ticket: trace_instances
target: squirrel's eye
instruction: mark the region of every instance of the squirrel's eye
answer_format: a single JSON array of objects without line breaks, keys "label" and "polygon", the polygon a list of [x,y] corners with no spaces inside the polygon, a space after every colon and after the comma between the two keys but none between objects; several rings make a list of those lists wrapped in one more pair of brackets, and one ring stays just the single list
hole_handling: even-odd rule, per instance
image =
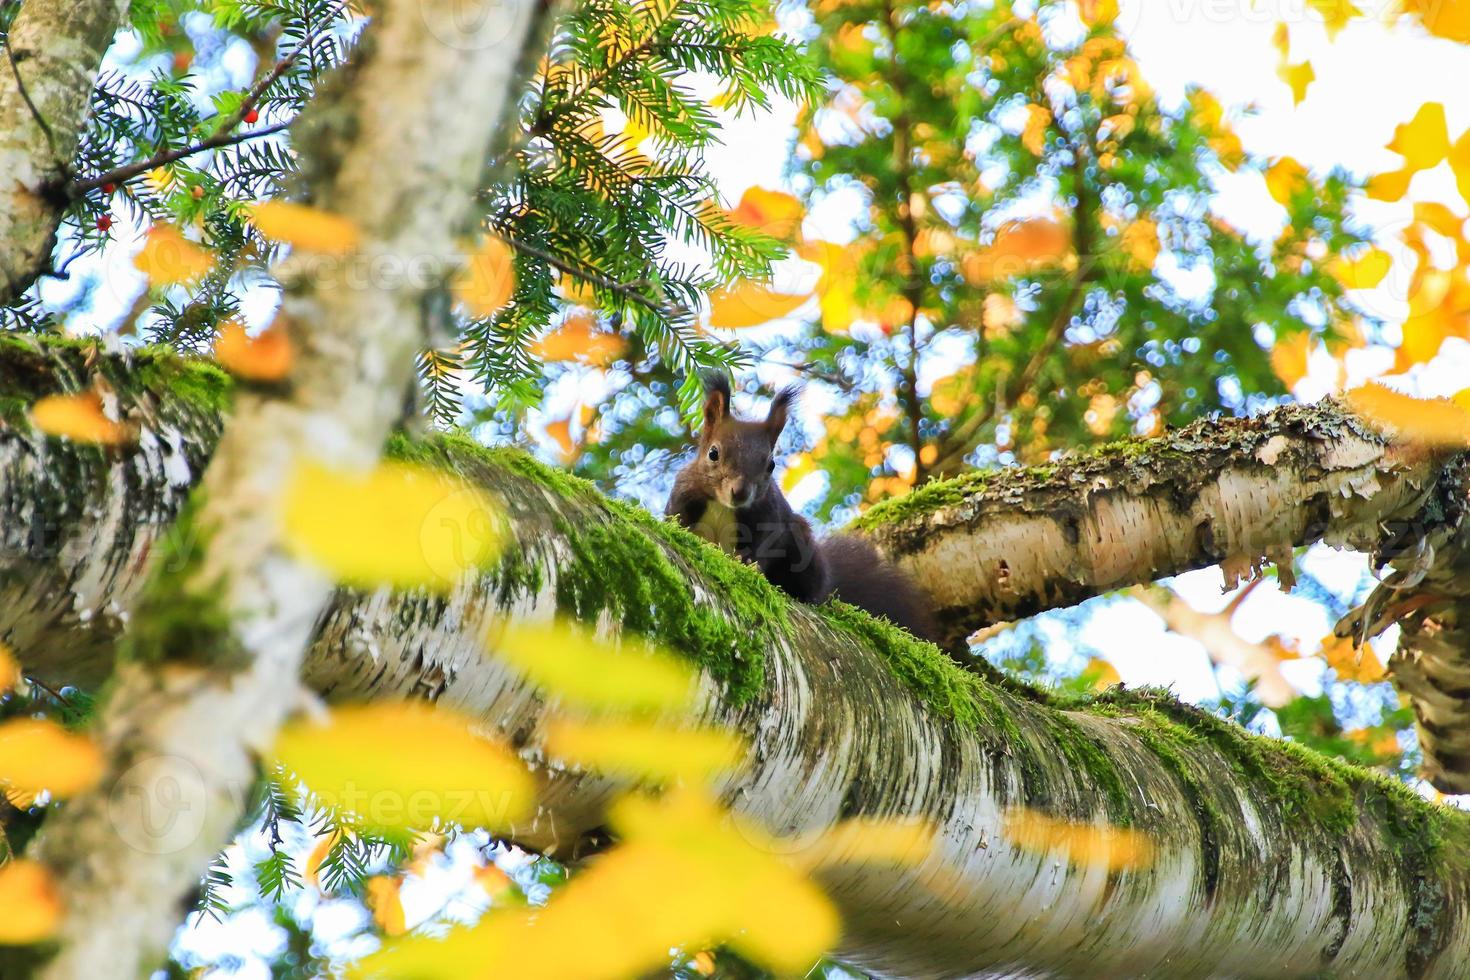
[{"label": "squirrel's eye", "polygon": [[768,474],[773,473],[775,466],[774,459],[768,459],[766,467]]},{"label": "squirrel's eye", "polygon": [[719,451],[717,446],[711,446],[708,451],[707,455],[709,460],[716,461],[719,459]]}]

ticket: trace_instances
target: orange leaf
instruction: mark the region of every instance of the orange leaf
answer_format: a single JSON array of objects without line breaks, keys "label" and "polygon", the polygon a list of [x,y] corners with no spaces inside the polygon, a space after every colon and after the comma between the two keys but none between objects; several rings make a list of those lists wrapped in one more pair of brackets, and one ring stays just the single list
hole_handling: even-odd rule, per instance
[{"label": "orange leaf", "polygon": [[1289,390],[1308,374],[1309,357],[1313,341],[1311,333],[1303,330],[1277,342],[1271,352],[1270,359],[1273,370]]},{"label": "orange leaf", "polygon": [[1387,202],[1397,202],[1405,196],[1414,175],[1414,171],[1407,169],[1376,175],[1370,179],[1366,187],[1366,193],[1370,198]]},{"label": "orange leaf", "polygon": [[55,935],[63,913],[63,906],[59,890],[49,871],[36,861],[16,858],[0,867],[0,945],[25,945],[45,941]]},{"label": "orange leaf", "polygon": [[1101,658],[1093,657],[1088,662],[1084,670],[1084,676],[1093,676],[1093,688],[1101,692],[1121,683],[1121,676],[1115,667],[1109,662]]},{"label": "orange leaf", "polygon": [[32,425],[45,434],[78,442],[112,445],[123,443],[129,439],[129,428],[105,416],[101,395],[93,391],[81,394],[44,396],[31,406],[30,415]]},{"label": "orange leaf", "polygon": [[21,669],[10,648],[3,643],[0,643],[0,694],[6,694],[14,688],[21,678]]},{"label": "orange leaf", "polygon": [[573,313],[564,320],[562,324],[532,345],[531,352],[544,361],[581,361],[596,367],[606,367],[614,362],[626,352],[626,340],[621,334],[598,331],[593,317],[584,313]]},{"label": "orange leaf", "polygon": [[1319,653],[1341,680],[1365,684],[1378,683],[1386,678],[1386,670],[1372,648],[1367,645],[1357,647],[1351,637],[1328,636],[1322,641]]},{"label": "orange leaf", "polygon": [[1145,868],[1153,863],[1155,848],[1152,838],[1144,833],[1124,828],[1057,819],[1031,809],[1013,808],[1006,813],[1003,834],[1017,848],[1044,856],[1061,853],[1070,864],[1103,869],[1113,872]]},{"label": "orange leaf", "polygon": [[1094,27],[1102,24],[1111,23],[1117,19],[1119,12],[1119,5],[1118,0],[1079,0],[1079,14],[1084,23],[1090,27]]},{"label": "orange leaf", "polygon": [[255,207],[249,220],[263,236],[274,241],[290,244],[305,251],[331,255],[341,255],[354,251],[359,247],[361,235],[357,224],[350,219],[309,206],[281,201],[268,201]]},{"label": "orange leaf", "polygon": [[280,319],[256,337],[249,336],[244,324],[234,318],[223,324],[214,348],[215,357],[224,368],[239,377],[255,381],[279,381],[289,374],[293,359],[293,347]]},{"label": "orange leaf", "polygon": [[1467,130],[1452,146],[1448,155],[1448,162],[1455,176],[1458,188],[1464,201],[1470,202],[1470,130]]},{"label": "orange leaf", "polygon": [[1296,195],[1311,187],[1307,170],[1292,157],[1283,157],[1270,167],[1265,174],[1268,191],[1277,202],[1289,208]]},{"label": "orange leaf", "polygon": [[1347,392],[1345,398],[1352,410],[1375,424],[1393,429],[1409,440],[1431,445],[1458,448],[1470,445],[1470,412],[1451,401],[1444,399],[1424,400],[1405,395],[1378,384],[1371,383]]},{"label": "orange leaf", "polygon": [[145,275],[153,286],[166,286],[190,283],[203,277],[211,268],[214,260],[211,253],[196,243],[187,240],[175,229],[167,225],[155,225],[148,231],[143,249],[134,257],[134,265]]},{"label": "orange leaf", "polygon": [[1033,155],[1042,156],[1044,152],[1046,135],[1053,118],[1051,111],[1044,106],[1032,104],[1027,106],[1028,117],[1021,138],[1022,145]]},{"label": "orange leaf", "polygon": [[710,295],[710,315],[709,324],[712,328],[735,329],[756,326],[789,315],[806,303],[811,294],[784,294],[774,292],[765,286],[749,280],[742,279],[728,286],[713,291]]},{"label": "orange leaf", "polygon": [[804,216],[804,209],[800,201],[788,193],[752,186],[745,191],[738,206],[729,212],[730,219],[737,224],[757,229],[777,239],[786,240],[794,236]]},{"label": "orange leaf", "polygon": [[1369,289],[1377,287],[1387,275],[1392,266],[1392,257],[1381,249],[1371,248],[1356,258],[1340,256],[1330,261],[1327,266],[1327,271],[1340,281],[1345,289]]},{"label": "orange leaf", "polygon": [[1436,36],[1463,43],[1470,43],[1470,6],[1456,0],[1403,0],[1403,10],[1418,15],[1428,31]]},{"label": "orange leaf", "polygon": [[465,268],[455,279],[452,289],[454,296],[475,319],[486,319],[508,304],[513,294],[515,281],[513,259],[509,246],[499,239],[487,236],[476,251],[467,256]]},{"label": "orange leaf", "polygon": [[365,880],[364,895],[367,904],[371,910],[375,922],[384,934],[391,937],[401,935],[407,931],[404,911],[400,898],[401,881],[395,876],[383,875],[375,875]]}]

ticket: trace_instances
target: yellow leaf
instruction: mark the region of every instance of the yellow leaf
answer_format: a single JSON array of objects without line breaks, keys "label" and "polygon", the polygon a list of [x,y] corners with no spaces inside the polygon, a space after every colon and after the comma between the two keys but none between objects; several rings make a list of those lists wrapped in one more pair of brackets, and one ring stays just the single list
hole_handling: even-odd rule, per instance
[{"label": "yellow leaf", "polygon": [[1119,12],[1119,5],[1118,0],[1078,0],[1080,16],[1084,23],[1090,27],[1111,23],[1117,19]]},{"label": "yellow leaf", "polygon": [[21,680],[21,669],[11,649],[4,643],[0,641],[0,694],[10,693]]},{"label": "yellow leaf", "polygon": [[376,827],[427,828],[438,820],[503,830],[530,811],[534,791],[530,775],[509,750],[471,732],[471,722],[448,711],[406,701],[334,708],[327,723],[301,719],[282,728],[271,755],[302,780],[322,802],[358,816]]},{"label": "yellow leaf", "polygon": [[508,625],[487,640],[494,655],[551,695],[588,710],[620,710],[640,712],[685,712],[693,709],[698,674],[690,664],[661,651],[631,635],[623,635],[616,646],[598,640],[570,624]]},{"label": "yellow leaf", "polygon": [[233,318],[223,324],[214,346],[215,359],[229,371],[239,377],[255,381],[277,381],[287,377],[292,366],[294,351],[282,319],[278,318],[272,325],[256,337],[249,336],[244,324]]},{"label": "yellow leaf", "polygon": [[1309,5],[1318,11],[1324,20],[1329,40],[1333,40],[1353,17],[1361,16],[1361,12],[1351,0],[1308,0]]},{"label": "yellow leaf", "polygon": [[331,255],[343,255],[356,250],[360,243],[360,231],[356,223],[347,218],[305,205],[279,201],[268,201],[254,207],[249,220],[263,236],[273,241],[289,244],[305,251]]},{"label": "yellow leaf", "polygon": [[1410,122],[1397,127],[1395,136],[1387,148],[1405,157],[1405,169],[1411,172],[1430,169],[1446,159],[1450,148],[1444,105],[1438,103],[1425,103]]},{"label": "yellow leaf", "polygon": [[795,235],[804,216],[804,209],[800,201],[788,193],[752,186],[745,191],[737,207],[728,212],[730,219],[737,224],[756,229],[780,240],[788,240]]},{"label": "yellow leaf", "polygon": [[1053,117],[1049,108],[1031,103],[1027,108],[1028,117],[1021,138],[1023,146],[1033,155],[1040,156],[1044,153],[1046,136]]},{"label": "yellow leaf", "polygon": [[1379,286],[1392,268],[1392,256],[1377,247],[1368,249],[1355,258],[1340,256],[1333,259],[1327,264],[1327,271],[1332,275],[1347,289],[1371,289]]},{"label": "yellow leaf", "polygon": [[1012,297],[1005,293],[989,293],[982,302],[982,323],[987,339],[995,339],[1006,335],[1023,321],[1023,315]]},{"label": "yellow leaf", "polygon": [[1407,192],[1415,172],[1407,169],[1377,175],[1371,178],[1366,187],[1366,193],[1370,198],[1391,203],[1401,200]]},{"label": "yellow leaf", "polygon": [[1116,872],[1146,868],[1153,863],[1155,848],[1152,838],[1145,833],[1124,828],[1057,819],[1031,809],[1013,808],[1006,813],[1003,834],[1015,847],[1047,857],[1061,853],[1070,864]]},{"label": "yellow leaf", "polygon": [[792,846],[793,861],[806,870],[833,865],[860,864],[890,864],[908,867],[918,866],[932,856],[938,835],[935,825],[918,819],[899,819],[854,818],[846,820],[827,830]]},{"label": "yellow leaf", "polygon": [[1447,158],[1456,179],[1458,189],[1465,202],[1470,203],[1470,130],[1468,130],[1452,146]]},{"label": "yellow leaf", "polygon": [[320,889],[319,879],[320,867],[340,837],[340,831],[334,830],[329,833],[318,836],[316,842],[306,860],[303,871],[303,879],[305,883]]},{"label": "yellow leaf", "polygon": [[1292,89],[1294,105],[1299,105],[1305,98],[1310,85],[1316,80],[1315,69],[1309,60],[1298,64],[1282,64],[1277,70],[1278,77]]},{"label": "yellow leaf", "polygon": [[580,448],[571,435],[570,429],[571,421],[570,418],[548,422],[545,427],[546,434],[557,444],[564,464],[569,464],[575,460],[579,454]]},{"label": "yellow leaf", "polygon": [[1403,0],[1403,10],[1418,15],[1426,28],[1431,34],[1461,43],[1470,43],[1470,7],[1459,0]]},{"label": "yellow leaf", "polygon": [[465,267],[454,280],[453,294],[475,320],[488,318],[509,303],[513,294],[515,278],[513,260],[509,247],[500,239],[487,236],[473,253],[467,255]]},{"label": "yellow leaf", "polygon": [[532,353],[545,361],[581,361],[596,367],[606,367],[625,354],[627,344],[623,336],[616,333],[598,331],[593,317],[585,313],[573,313],[564,320],[562,324],[532,345]]},{"label": "yellow leaf", "polygon": [[1457,215],[1447,206],[1438,202],[1415,202],[1414,207],[1414,215],[1415,221],[1425,225],[1439,234],[1456,241],[1462,241],[1465,219]]},{"label": "yellow leaf", "polygon": [[15,858],[0,866],[0,945],[26,945],[42,942],[53,937],[58,929],[64,911],[60,892],[48,869],[34,860]]},{"label": "yellow leaf", "polygon": [[1093,686],[1097,691],[1102,691],[1121,683],[1121,677],[1116,668],[1106,660],[1094,657],[1089,660],[1084,670],[1084,675],[1094,677]]},{"label": "yellow leaf", "polygon": [[1141,218],[1128,225],[1120,235],[1120,242],[1124,250],[1129,256],[1134,268],[1140,271],[1151,270],[1162,248],[1157,223],[1147,218]]},{"label": "yellow leaf", "polygon": [[21,793],[38,793],[44,790],[58,797],[69,797],[94,787],[103,775],[104,761],[101,751],[90,738],[68,731],[53,721],[34,718],[16,718],[0,723],[0,781]]},{"label": "yellow leaf", "polygon": [[1273,198],[1285,207],[1290,207],[1294,198],[1311,186],[1307,170],[1292,157],[1282,157],[1266,171],[1265,176],[1268,190]]},{"label": "yellow leaf", "polygon": [[288,480],[283,499],[283,519],[286,547],[299,557],[323,568],[340,582],[364,588],[389,585],[407,589],[421,587],[447,592],[468,573],[484,567],[499,551],[503,533],[497,507],[483,491],[440,470],[390,461],[367,473],[336,471],[303,459]]},{"label": "yellow leaf", "polygon": [[1271,352],[1270,359],[1273,370],[1289,391],[1303,378],[1308,374],[1310,353],[1313,342],[1310,332],[1303,330],[1277,341]]},{"label": "yellow leaf", "polygon": [[797,453],[787,458],[781,479],[781,485],[788,494],[808,475],[817,472],[818,468],[815,462],[809,453]]},{"label": "yellow leaf", "polygon": [[785,294],[773,292],[765,286],[749,280],[741,279],[729,286],[715,290],[710,295],[710,316],[709,323],[712,328],[733,329],[756,326],[789,315],[802,306],[809,298],[810,294]]},{"label": "yellow leaf", "polygon": [[997,231],[994,242],[989,247],[971,252],[961,259],[961,271],[972,284],[981,285],[1010,278],[1028,272],[1060,263],[1071,254],[1071,239],[1066,228],[1058,222],[1046,217],[1004,223]]},{"label": "yellow leaf", "polygon": [[401,882],[397,877],[388,875],[373,875],[364,882],[364,898],[378,927],[388,937],[403,935],[407,930],[405,916],[400,897]]},{"label": "yellow leaf", "polygon": [[155,225],[148,231],[143,248],[134,258],[134,264],[148,279],[152,286],[166,286],[190,283],[202,278],[213,266],[213,255],[196,243],[186,240],[177,230],[167,225]]},{"label": "yellow leaf", "polygon": [[36,429],[48,435],[73,441],[109,445],[120,444],[129,440],[131,431],[125,426],[106,417],[101,397],[96,391],[81,394],[44,396],[32,405],[29,413],[31,421]]},{"label": "yellow leaf", "polygon": [[1370,646],[1357,647],[1352,638],[1328,636],[1321,643],[1319,653],[1342,681],[1366,684],[1378,683],[1386,678],[1386,670]]},{"label": "yellow leaf", "polygon": [[1283,63],[1289,54],[1290,40],[1288,23],[1281,21],[1276,26],[1273,33],[1273,45],[1278,52]]},{"label": "yellow leaf", "polygon": [[1443,399],[1428,400],[1413,398],[1377,384],[1371,383],[1347,392],[1345,398],[1351,409],[1372,423],[1395,430],[1406,439],[1430,445],[1459,448],[1470,444],[1470,412],[1450,401]]},{"label": "yellow leaf", "polygon": [[704,729],[673,729],[666,726],[631,720],[586,722],[558,719],[547,723],[545,738],[546,751],[551,755],[580,766],[614,776],[659,782],[683,781],[694,782],[709,779],[737,768],[745,758],[746,748],[738,736],[724,730]]},{"label": "yellow leaf", "polygon": [[714,976],[717,968],[716,960],[713,954],[708,951],[702,951],[692,956],[692,965],[695,971],[702,976]]}]

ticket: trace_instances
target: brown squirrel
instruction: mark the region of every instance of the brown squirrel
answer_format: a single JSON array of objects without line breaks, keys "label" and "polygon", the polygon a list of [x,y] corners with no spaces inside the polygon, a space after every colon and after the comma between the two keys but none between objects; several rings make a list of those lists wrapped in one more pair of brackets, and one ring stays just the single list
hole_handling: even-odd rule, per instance
[{"label": "brown squirrel", "polygon": [[793,510],[773,478],[775,467],[774,450],[800,388],[791,385],[777,393],[763,421],[743,421],[732,414],[730,380],[721,374],[706,374],[703,422],[694,458],[678,472],[665,512],[698,535],[758,567],[769,581],[800,601],[815,604],[833,596],[905,628],[919,638],[934,640],[938,635],[926,599],[911,579],[860,538],[835,534],[819,542],[809,522]]}]

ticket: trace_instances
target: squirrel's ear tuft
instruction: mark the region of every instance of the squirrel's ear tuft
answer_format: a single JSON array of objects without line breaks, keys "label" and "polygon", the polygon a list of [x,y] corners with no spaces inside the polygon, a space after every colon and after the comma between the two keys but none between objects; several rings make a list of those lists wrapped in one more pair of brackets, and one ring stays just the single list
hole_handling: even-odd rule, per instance
[{"label": "squirrel's ear tuft", "polygon": [[723,372],[707,371],[701,375],[706,394],[703,413],[704,430],[707,434],[713,427],[726,418],[730,409],[731,390],[729,379]]},{"label": "squirrel's ear tuft", "polygon": [[772,400],[765,423],[773,443],[780,436],[787,422],[791,406],[795,403],[801,392],[800,384],[792,384],[781,389]]}]

